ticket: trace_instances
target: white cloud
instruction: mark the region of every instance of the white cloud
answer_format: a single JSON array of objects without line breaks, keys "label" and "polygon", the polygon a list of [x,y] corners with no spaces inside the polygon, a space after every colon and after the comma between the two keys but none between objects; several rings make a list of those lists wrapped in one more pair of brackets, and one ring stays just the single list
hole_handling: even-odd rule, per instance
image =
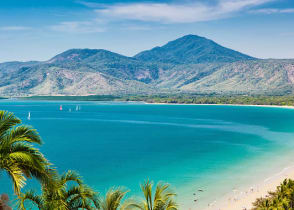
[{"label": "white cloud", "polygon": [[79,4],[83,5],[87,7],[92,8],[104,7],[105,5],[105,4],[93,2],[89,2],[85,0],[76,0],[75,2]]},{"label": "white cloud", "polygon": [[3,31],[22,31],[32,29],[30,27],[18,26],[3,26],[5,27],[0,27],[0,30]]},{"label": "white cloud", "polygon": [[204,21],[214,20],[228,17],[238,12],[248,8],[264,4],[274,0],[217,0],[215,4],[208,4],[203,2],[197,1],[182,3],[183,4],[177,3],[131,3],[110,5],[106,5],[105,4],[103,8],[99,8],[95,10],[99,15],[105,16],[109,18],[146,21],[150,21],[168,23],[188,23]]},{"label": "white cloud", "polygon": [[55,31],[73,33],[91,33],[104,32],[105,30],[105,28],[101,25],[100,25],[99,21],[94,20],[92,21],[74,21],[62,22],[56,25],[50,26],[51,29]]},{"label": "white cloud", "polygon": [[251,11],[252,13],[267,14],[279,14],[294,13],[294,8],[282,9],[268,8],[263,9],[255,10]]}]

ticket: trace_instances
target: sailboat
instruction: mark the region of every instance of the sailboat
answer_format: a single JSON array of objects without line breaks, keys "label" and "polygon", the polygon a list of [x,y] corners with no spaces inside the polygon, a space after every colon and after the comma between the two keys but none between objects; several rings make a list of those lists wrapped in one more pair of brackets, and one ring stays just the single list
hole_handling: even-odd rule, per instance
[{"label": "sailboat", "polygon": [[30,120],[31,118],[30,112],[29,111],[27,119]]}]

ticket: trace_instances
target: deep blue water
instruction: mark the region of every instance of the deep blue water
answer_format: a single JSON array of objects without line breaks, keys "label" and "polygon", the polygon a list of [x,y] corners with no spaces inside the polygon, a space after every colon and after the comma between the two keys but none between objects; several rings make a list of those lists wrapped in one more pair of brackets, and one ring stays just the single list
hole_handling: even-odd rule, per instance
[{"label": "deep blue water", "polygon": [[[38,130],[44,142],[40,149],[61,173],[69,169],[78,171],[87,184],[103,194],[112,186],[124,186],[132,191],[128,195],[140,194],[139,184],[148,178],[152,180],[169,182],[179,194],[179,198],[184,205],[193,200],[192,192],[199,188],[207,189],[209,195],[219,196],[225,190],[230,189],[236,183],[236,177],[244,182],[254,179],[255,174],[250,173],[250,168],[260,177],[265,176],[271,167],[276,167],[276,165],[271,165],[279,156],[290,153],[294,143],[294,110],[277,108],[229,106],[157,105],[129,103],[85,102],[49,102],[27,101],[14,101],[0,100],[0,110],[8,110],[23,120],[23,123],[31,125]],[[11,184],[5,176],[0,176],[0,190],[12,193]],[[38,188],[36,184],[28,182],[27,188]],[[31,119],[27,120],[28,112],[31,112]],[[76,111],[77,104],[81,109]],[[61,104],[64,110],[59,110]]]}]

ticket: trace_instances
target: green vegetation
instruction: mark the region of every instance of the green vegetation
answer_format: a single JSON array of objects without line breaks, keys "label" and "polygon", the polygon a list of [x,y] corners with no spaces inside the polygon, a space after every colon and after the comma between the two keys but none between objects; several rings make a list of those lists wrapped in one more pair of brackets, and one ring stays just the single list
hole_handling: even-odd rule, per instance
[{"label": "green vegetation", "polygon": [[[97,193],[83,183],[80,176],[74,172],[69,171],[61,176],[55,176],[53,180],[53,184],[49,186],[44,184],[42,187],[42,195],[36,195],[34,191],[29,191],[25,193],[21,193],[18,203],[18,209],[25,210],[25,201],[30,200],[37,208],[44,210],[48,210],[79,209],[79,208],[86,209],[91,209],[99,207]],[[78,185],[72,185],[68,186],[68,182],[74,182]]]},{"label": "green vegetation", "polygon": [[241,53],[221,46],[211,40],[195,35],[187,35],[176,40],[172,41],[161,47],[156,47],[150,50],[144,51],[136,55],[135,58],[145,61],[150,62],[157,62],[177,64],[190,64],[220,62],[233,62],[243,60],[252,60],[257,59]]},{"label": "green vegetation", "polygon": [[152,192],[153,187],[153,183],[148,180],[148,181],[144,182],[146,183],[140,186],[143,192],[145,199],[145,200],[134,206],[137,207],[141,210],[155,210],[160,209],[173,210],[177,210],[178,207],[176,202],[174,200],[174,196],[176,196],[175,192],[170,191],[169,186],[168,184],[164,184],[158,183],[156,186],[155,192],[156,193]]},{"label": "green vegetation", "polygon": [[183,94],[169,95],[164,94],[160,95],[126,95],[122,96],[104,95],[77,96],[40,96],[24,97],[18,98],[24,100],[41,100],[70,101],[132,101],[152,103],[185,104],[229,104],[252,105],[267,105],[290,106],[294,106],[294,96],[232,96],[202,95]]},{"label": "green vegetation", "polygon": [[269,195],[264,198],[259,198],[253,203],[254,207],[253,210],[276,210],[280,209],[287,210],[294,209],[294,181],[290,179],[286,179],[276,188],[278,189],[274,192],[269,192]]},{"label": "green vegetation", "polygon": [[[76,172],[69,171],[60,176],[39,150],[33,147],[33,144],[41,144],[42,142],[40,137],[36,130],[28,126],[20,125],[21,121],[11,113],[0,110],[0,170],[7,171],[13,182],[14,188],[14,192],[17,196],[17,203],[18,209],[25,210],[28,203],[32,203],[36,207],[41,210],[79,210],[77,209],[98,210],[177,210],[177,205],[173,198],[176,194],[169,190],[169,185],[165,184],[157,184],[155,192],[152,192],[153,183],[148,181],[141,187],[144,194],[145,201],[139,201],[124,198],[128,191],[121,188],[113,188],[109,190],[104,199],[88,186],[84,184],[80,176]],[[32,190],[23,193],[21,190],[25,184],[26,178],[35,178],[40,181],[42,194],[38,195]],[[11,209],[5,205],[8,199],[8,195],[2,194],[0,201],[0,209],[4,208]]]},{"label": "green vegetation", "polygon": [[198,96],[188,95],[178,96],[180,95],[172,96],[159,95],[157,96],[136,96],[124,97],[123,99],[127,101],[143,101],[149,103],[168,103],[173,104],[177,103],[182,104],[229,104],[252,105],[269,105],[290,106],[294,106],[294,96]]},{"label": "green vegetation", "polygon": [[41,144],[42,142],[40,137],[36,130],[24,125],[19,125],[22,121],[11,113],[0,111],[0,170],[6,171],[9,175],[14,185],[14,193],[19,196],[21,188],[25,185],[26,178],[36,178],[44,184],[48,184],[50,181],[51,173],[52,169],[49,168],[51,164],[48,161],[39,150],[34,147],[33,144]]},{"label": "green vegetation", "polygon": [[105,50],[89,49],[71,49],[60,54],[45,62],[12,62],[0,63],[0,95],[13,97],[35,95],[94,95],[159,94],[163,93],[167,94],[180,93],[231,95],[257,94],[262,95],[281,95],[294,94],[294,77],[292,73],[294,69],[294,59],[256,59],[238,52],[221,46],[214,42],[203,37],[188,35],[173,41],[161,47],[157,47],[151,50],[142,52],[132,58]]},{"label": "green vegetation", "polygon": [[132,200],[127,200],[123,201],[123,200],[126,195],[128,191],[124,190],[121,188],[116,188],[118,189],[112,188],[106,194],[105,198],[100,198],[100,204],[99,209],[102,210],[120,210],[131,209],[133,205]]},{"label": "green vegetation", "polygon": [[36,96],[26,97],[22,97],[19,99],[26,100],[46,100],[51,101],[49,100],[56,101],[111,101],[120,99],[121,98],[117,96],[107,95],[91,95],[89,96]]}]

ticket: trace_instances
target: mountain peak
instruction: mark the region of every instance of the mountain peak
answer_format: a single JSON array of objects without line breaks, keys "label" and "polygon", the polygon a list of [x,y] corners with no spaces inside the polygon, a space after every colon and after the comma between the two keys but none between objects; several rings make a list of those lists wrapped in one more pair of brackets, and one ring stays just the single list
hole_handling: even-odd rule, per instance
[{"label": "mountain peak", "polygon": [[189,35],[186,35],[175,40],[175,41],[178,40],[182,40],[180,39],[185,40],[190,40],[201,39],[205,39],[207,38],[196,35],[192,34],[187,34]]},{"label": "mountain peak", "polygon": [[150,50],[141,52],[135,56],[137,59],[149,62],[157,62],[179,64],[190,64],[214,62],[233,62],[243,60],[250,60],[254,58],[236,51],[226,48],[218,44],[213,41],[201,36],[189,34],[173,41],[169,42],[165,45],[161,47],[157,47]]},{"label": "mountain peak", "polygon": [[48,61],[51,63],[54,62],[68,62],[77,61],[75,62],[81,61],[95,55],[99,53],[111,53],[111,52],[106,50],[100,49],[90,49],[87,48],[83,49],[70,49],[57,55]]}]

